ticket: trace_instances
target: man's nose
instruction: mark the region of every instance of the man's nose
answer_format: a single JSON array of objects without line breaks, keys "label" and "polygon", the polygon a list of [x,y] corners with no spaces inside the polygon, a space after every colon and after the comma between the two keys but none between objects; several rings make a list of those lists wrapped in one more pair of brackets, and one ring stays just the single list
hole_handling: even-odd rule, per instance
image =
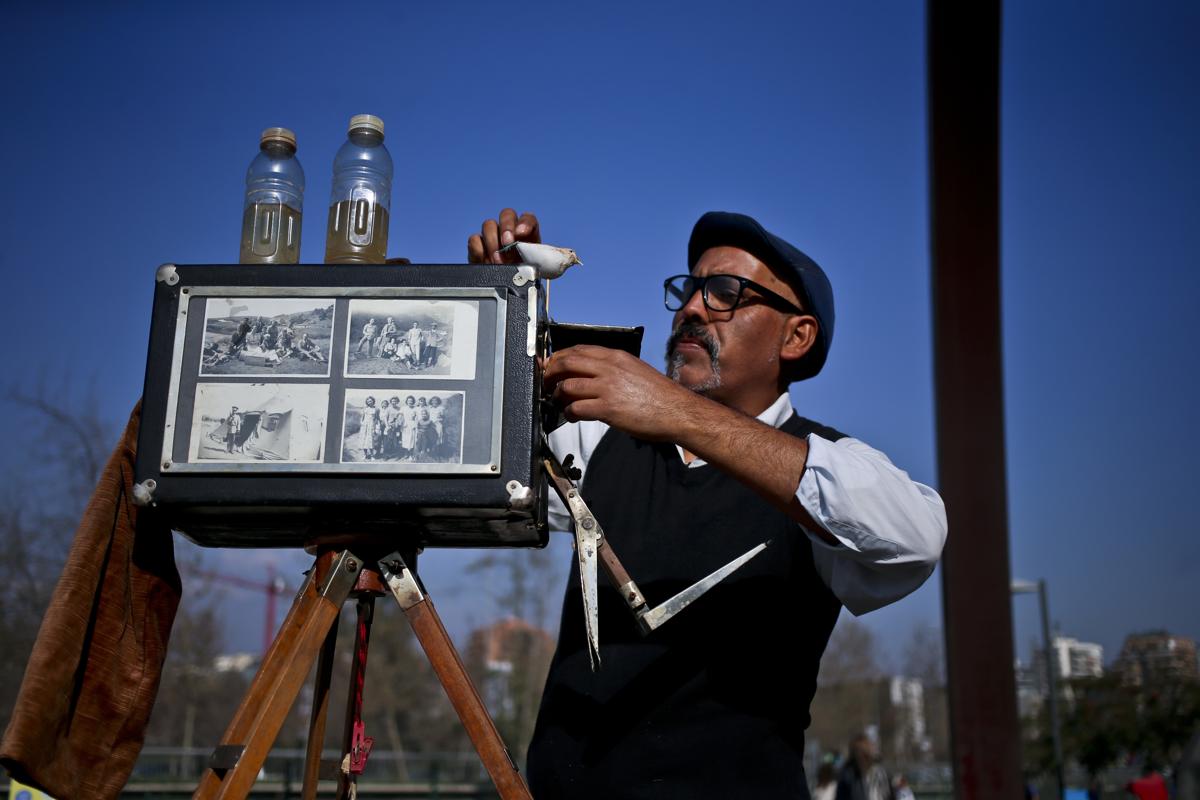
[{"label": "man's nose", "polygon": [[707,321],[708,314],[708,310],[703,300],[703,293],[701,289],[697,288],[692,293],[688,299],[677,313],[679,321],[690,320]]}]

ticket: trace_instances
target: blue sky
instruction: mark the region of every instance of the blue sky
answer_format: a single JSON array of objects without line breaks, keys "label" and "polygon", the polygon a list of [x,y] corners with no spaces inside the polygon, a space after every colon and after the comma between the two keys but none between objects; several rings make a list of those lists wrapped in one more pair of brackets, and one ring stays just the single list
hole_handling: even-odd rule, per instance
[{"label": "blue sky", "polygon": [[[464,261],[466,236],[506,204],[540,214],[547,241],[575,248],[587,264],[554,285],[553,310],[559,320],[647,326],[646,357],[657,365],[669,320],[660,303],[662,277],[684,270],[686,237],[697,216],[709,209],[742,210],[806,250],[831,275],[838,306],[837,334],[826,370],[791,393],[799,411],[879,446],[917,479],[935,484],[930,332],[923,4],[732,3],[326,4],[295,2],[266,15],[242,4],[28,4],[0,10],[0,66],[4,74],[0,150],[6,184],[0,192],[0,264],[12,303],[2,322],[11,381],[69,370],[100,380],[102,412],[121,419],[140,394],[154,270],[159,263],[228,263],[236,260],[244,174],[262,128],[279,124],[295,130],[307,179],[304,261],[320,262],[332,159],[352,113],[381,115],[396,166],[390,253],[419,263]],[[1052,615],[1065,633],[1104,644],[1110,659],[1127,632],[1157,627],[1200,638],[1200,553],[1190,506],[1197,439],[1195,358],[1200,196],[1200,59],[1194,47],[1200,12],[1186,3],[1010,3],[1005,8],[1002,119],[1004,345],[1013,567],[1015,576],[1049,579]],[[454,633],[489,618],[491,604],[459,576],[470,551],[426,554],[421,571]],[[864,618],[890,651],[900,650],[914,625],[940,622],[937,575],[912,598]],[[245,574],[270,559],[295,573],[307,560],[295,552],[207,553],[208,566]],[[1035,602],[1016,599],[1016,637],[1022,651],[1036,632]],[[230,645],[255,648],[260,629],[231,616]],[[2,457],[6,470],[21,470],[37,449],[15,448]],[[228,605],[255,616],[261,599],[231,592]],[[2,417],[6,440],[21,440],[23,419],[11,411]],[[565,573],[568,542],[554,541]]]}]

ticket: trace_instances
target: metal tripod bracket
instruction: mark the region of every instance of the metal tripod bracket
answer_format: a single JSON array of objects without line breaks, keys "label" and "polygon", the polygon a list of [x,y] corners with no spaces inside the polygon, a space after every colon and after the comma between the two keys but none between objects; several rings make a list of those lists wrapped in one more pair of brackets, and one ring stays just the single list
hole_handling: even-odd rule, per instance
[{"label": "metal tripod bracket", "polygon": [[579,572],[592,669],[596,670],[600,664],[598,629],[598,586],[597,563],[601,564],[635,619],[643,636],[660,627],[718,583],[767,548],[771,541],[762,543],[655,607],[649,607],[641,591],[606,541],[601,525],[583,499],[575,482],[580,476],[579,471],[570,467],[572,457],[568,456],[564,465],[544,442],[543,464],[553,488],[566,506],[574,522],[576,555]]}]

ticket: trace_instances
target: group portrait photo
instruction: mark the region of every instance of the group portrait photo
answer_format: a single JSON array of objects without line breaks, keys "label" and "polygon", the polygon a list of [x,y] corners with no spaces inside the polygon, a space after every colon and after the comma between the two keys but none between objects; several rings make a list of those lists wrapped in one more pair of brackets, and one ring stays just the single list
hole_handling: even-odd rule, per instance
[{"label": "group portrait photo", "polygon": [[200,375],[318,376],[329,374],[331,333],[334,317],[334,305],[332,299],[314,298],[278,298],[215,297],[207,299],[203,346]]},{"label": "group portrait photo", "polygon": [[475,354],[474,349],[478,320],[478,303],[472,301],[405,298],[401,299],[364,299],[351,301],[345,372],[349,376],[400,376],[410,378],[469,379],[474,377]]},{"label": "group portrait photo", "polygon": [[343,431],[342,463],[382,462],[426,464],[462,462],[462,425],[465,393],[456,391],[399,391],[364,389],[347,389]]}]

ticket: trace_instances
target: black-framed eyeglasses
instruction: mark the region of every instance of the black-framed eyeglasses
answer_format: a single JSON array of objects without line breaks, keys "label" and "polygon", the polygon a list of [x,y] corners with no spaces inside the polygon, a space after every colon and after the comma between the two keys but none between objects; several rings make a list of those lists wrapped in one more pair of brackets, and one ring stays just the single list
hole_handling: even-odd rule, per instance
[{"label": "black-framed eyeglasses", "polygon": [[678,311],[688,303],[696,291],[700,291],[705,305],[709,310],[721,312],[735,310],[749,297],[744,297],[744,291],[748,287],[754,290],[756,298],[768,305],[789,313],[806,314],[804,310],[787,299],[755,282],[739,276],[724,274],[701,276],[683,274],[670,277],[664,281],[664,304],[669,311]]}]

